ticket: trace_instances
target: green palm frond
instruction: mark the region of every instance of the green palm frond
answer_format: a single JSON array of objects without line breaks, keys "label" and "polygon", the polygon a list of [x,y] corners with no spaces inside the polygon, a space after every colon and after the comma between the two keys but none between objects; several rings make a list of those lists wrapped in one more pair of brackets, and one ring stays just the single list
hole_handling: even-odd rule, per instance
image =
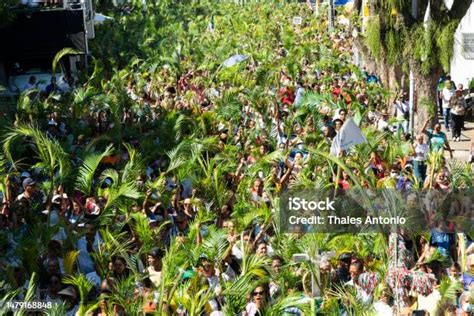
[{"label": "green palm frond", "polygon": [[198,287],[198,282],[200,281],[200,277],[197,274],[193,279],[183,285],[179,286],[177,290],[174,294],[173,301],[177,305],[181,305],[187,310],[190,315],[199,315],[205,312],[205,308],[209,300],[211,300],[214,295],[214,291],[212,291],[209,287],[205,286]]},{"label": "green palm frond", "polygon": [[444,276],[446,277],[442,277],[438,290],[439,290],[441,297],[440,307],[441,306],[452,305],[456,305],[458,296],[459,294],[462,290],[462,284],[458,281],[452,280],[451,278]]},{"label": "green palm frond", "polygon": [[141,245],[139,252],[139,254],[143,253],[144,254],[148,253],[155,246],[159,236],[162,231],[166,226],[166,222],[161,224],[158,228],[151,229],[149,221],[145,214],[141,213],[135,213],[130,216],[133,218],[132,227],[136,235],[140,241]]},{"label": "green palm frond", "polygon": [[7,303],[8,302],[14,301],[15,299],[21,292],[19,289],[12,289],[6,284],[2,281],[2,287],[1,285],[2,292],[6,291],[6,293],[1,297],[0,304],[0,314],[5,315],[11,310]]},{"label": "green palm frond", "polygon": [[94,176],[99,165],[103,158],[112,154],[112,146],[109,146],[105,151],[99,154],[95,153],[91,153],[87,154],[82,165],[80,167],[78,175],[76,179],[76,189],[82,192],[88,196],[90,195],[92,188]]},{"label": "green palm frond", "polygon": [[166,173],[169,173],[179,168],[185,164],[186,163],[186,159],[185,157],[180,155],[180,147],[178,146],[171,150],[166,153],[169,158],[170,162],[166,171]]},{"label": "green palm frond", "polygon": [[53,76],[55,75],[57,66],[59,62],[64,56],[72,54],[73,55],[83,54],[81,52],[76,50],[72,48],[64,48],[58,52],[55,56],[52,63],[52,72]]},{"label": "green palm frond", "polygon": [[104,242],[102,245],[96,252],[92,253],[92,257],[96,263],[97,271],[103,279],[109,275],[109,264],[113,256],[123,256],[129,252],[132,246],[132,242],[130,238],[124,233],[113,233],[108,229],[104,229],[99,232]]},{"label": "green palm frond", "polygon": [[458,160],[450,160],[448,163],[448,168],[450,171],[450,183],[453,188],[468,188],[472,186],[472,176],[470,168],[470,164],[462,162]]},{"label": "green palm frond", "polygon": [[56,316],[65,315],[67,312],[67,307],[65,303],[61,302],[62,303],[57,303],[53,304],[51,308],[46,310],[45,313],[45,315],[50,316]]},{"label": "green palm frond", "polygon": [[115,290],[110,296],[109,294],[109,299],[112,304],[116,304],[122,307],[127,315],[139,315],[143,308],[143,296],[139,295],[140,296],[134,296],[135,288],[135,280],[133,275],[127,278],[120,281],[116,284]]},{"label": "green palm frond", "polygon": [[204,252],[208,258],[212,258],[214,262],[220,264],[226,256],[229,249],[229,244],[227,240],[227,236],[224,231],[220,230],[211,229],[207,237],[203,239],[202,247]]},{"label": "green palm frond", "polygon": [[12,155],[12,145],[17,138],[24,138],[30,141],[35,145],[35,149],[41,164],[46,169],[51,181],[54,181],[56,170],[59,174],[59,183],[62,183],[67,177],[70,171],[70,164],[68,156],[58,141],[50,139],[46,134],[37,128],[30,125],[19,125],[6,133],[3,143],[3,148],[5,156],[10,162],[14,163]]},{"label": "green palm frond", "polygon": [[256,281],[251,275],[245,274],[247,275],[241,275],[234,279],[233,282],[228,283],[222,293],[226,300],[226,304],[224,307],[224,313],[227,315],[236,315],[246,308],[245,307],[248,302],[247,300],[247,296],[256,286],[258,281]]},{"label": "green palm frond", "polygon": [[67,275],[69,275],[73,274],[74,268],[79,252],[78,250],[74,250],[67,252],[64,258],[63,259],[63,264],[64,270]]},{"label": "green palm frond", "polygon": [[303,298],[299,295],[297,293],[281,297],[275,302],[273,303],[265,310],[265,314],[270,316],[277,315],[289,315],[294,314],[289,312],[291,310],[297,309],[305,315],[311,315],[311,299],[307,298]]},{"label": "green palm frond", "polygon": [[127,150],[129,156],[129,160],[122,170],[122,182],[135,181],[137,177],[143,173],[144,166],[144,162],[140,153],[138,152],[128,144],[125,143],[123,144]]},{"label": "green palm frond", "polygon": [[241,275],[248,274],[263,281],[264,280],[269,277],[269,273],[266,267],[270,266],[270,262],[269,258],[259,257],[253,254],[245,254],[242,260]]},{"label": "green palm frond", "polygon": [[347,313],[351,315],[361,315],[366,316],[373,315],[371,308],[363,304],[357,297],[357,290],[353,287],[347,287],[337,286],[332,290],[328,291],[327,305],[324,309],[330,309],[335,302],[340,302],[341,306],[343,306]]},{"label": "green palm frond", "polygon": [[429,264],[433,262],[438,262],[444,265],[447,261],[448,259],[440,253],[438,249],[437,249],[422,263],[427,264]]},{"label": "green palm frond", "polygon": [[[36,299],[38,282],[36,273],[34,272],[33,272],[29,281],[29,286],[23,299],[23,302],[30,302]],[[21,316],[26,315],[26,309],[25,307],[21,307],[15,314]]]},{"label": "green palm frond", "polygon": [[77,275],[69,275],[63,278],[62,281],[65,284],[69,284],[74,286],[78,291],[80,300],[78,314],[80,315],[84,315],[84,310],[85,306],[84,305],[86,301],[86,298],[93,286],[93,285],[87,278],[84,274],[79,274]]}]

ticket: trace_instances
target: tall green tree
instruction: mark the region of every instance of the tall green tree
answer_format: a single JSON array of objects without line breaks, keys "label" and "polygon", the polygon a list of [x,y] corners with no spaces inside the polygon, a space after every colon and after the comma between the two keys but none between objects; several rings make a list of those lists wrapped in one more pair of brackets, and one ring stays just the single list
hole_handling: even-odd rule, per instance
[{"label": "tall green tree", "polygon": [[[443,0],[417,0],[413,6],[412,1],[394,0],[367,0],[369,17],[363,28],[363,35],[357,39],[356,43],[366,60],[372,64],[384,83],[391,88],[403,86],[407,81],[409,71],[412,70],[416,83],[417,96],[419,101],[424,100],[425,106],[421,108],[419,118],[420,122],[430,113],[437,112],[426,107],[435,107],[436,95],[436,90],[439,78],[443,73],[449,73],[451,60],[453,52],[454,34],[461,20],[466,14],[472,2],[463,0],[454,0],[452,5],[449,9]],[[362,8],[363,0],[355,0],[356,17],[363,20],[363,16],[367,14],[367,9]],[[427,13],[428,19],[424,20]]]}]

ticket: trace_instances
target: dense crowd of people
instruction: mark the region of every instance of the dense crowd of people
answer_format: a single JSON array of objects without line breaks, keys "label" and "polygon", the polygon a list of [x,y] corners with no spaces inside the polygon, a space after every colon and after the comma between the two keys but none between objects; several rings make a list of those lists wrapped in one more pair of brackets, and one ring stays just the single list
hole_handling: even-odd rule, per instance
[{"label": "dense crowd of people", "polygon": [[[467,107],[459,85],[457,91],[449,76],[440,82],[439,96],[445,127],[429,118],[419,129],[410,129],[410,108],[406,91],[397,91],[394,100],[384,100],[382,85],[375,74],[349,66],[353,41],[348,33],[341,29],[331,35],[317,33],[310,43],[320,42],[341,67],[314,65],[315,54],[301,59],[298,73],[282,66],[264,101],[249,98],[250,91],[236,91],[230,80],[215,80],[210,87],[201,80],[215,75],[192,64],[173,79],[170,67],[157,68],[155,75],[144,74],[137,68],[103,85],[117,100],[100,99],[127,104],[120,111],[91,102],[77,113],[73,105],[65,109],[57,104],[38,114],[41,136],[24,132],[20,140],[4,142],[5,156],[0,167],[5,179],[2,191],[0,276],[2,293],[10,300],[38,300],[58,303],[64,314],[121,315],[149,314],[192,315],[281,315],[324,314],[357,315],[370,310],[379,315],[423,315],[471,315],[474,283],[474,245],[468,232],[459,229],[472,219],[471,173],[455,163],[446,132],[452,129],[452,139],[459,142]],[[403,229],[389,234],[375,233],[353,237],[345,243],[340,235],[326,234],[326,242],[320,244],[317,262],[296,263],[293,257],[305,242],[315,245],[319,235],[285,234],[278,229],[278,197],[283,190],[320,189],[329,187],[345,191],[358,187],[409,191],[430,190],[424,201],[427,232],[415,232]],[[328,153],[348,121],[354,121],[367,138],[367,143],[339,151],[332,161],[321,157],[318,152]],[[460,190],[462,198],[452,201],[454,217],[447,221],[436,198]],[[263,67],[251,58],[235,66],[254,81]],[[57,93],[74,96],[74,91],[59,91],[53,78],[46,92],[37,96],[38,103]],[[273,42],[276,60],[286,60],[293,53],[281,43]],[[29,115],[19,113],[11,119],[13,128],[22,128]],[[62,149],[72,171],[63,178]],[[318,295],[311,280],[315,277],[311,264],[317,266]],[[57,143],[56,161],[44,158]],[[375,247],[374,240],[379,240],[386,248]],[[171,142],[165,152],[155,150]],[[302,42],[306,35],[296,28]],[[338,168],[335,159],[346,168]]]}]

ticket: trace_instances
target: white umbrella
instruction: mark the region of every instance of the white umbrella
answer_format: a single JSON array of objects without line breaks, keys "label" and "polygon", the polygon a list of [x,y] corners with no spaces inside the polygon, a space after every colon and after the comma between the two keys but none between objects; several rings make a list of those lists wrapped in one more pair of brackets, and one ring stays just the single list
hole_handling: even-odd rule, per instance
[{"label": "white umbrella", "polygon": [[223,65],[226,67],[231,67],[238,63],[243,61],[247,59],[249,57],[241,54],[236,54],[224,61]]}]

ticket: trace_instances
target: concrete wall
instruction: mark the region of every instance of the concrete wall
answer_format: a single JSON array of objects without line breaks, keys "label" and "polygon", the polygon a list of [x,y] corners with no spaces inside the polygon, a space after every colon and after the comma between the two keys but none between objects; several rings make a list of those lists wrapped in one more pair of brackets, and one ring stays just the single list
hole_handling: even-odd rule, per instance
[{"label": "concrete wall", "polygon": [[[465,89],[468,83],[471,78],[474,78],[474,59],[465,59],[463,56],[463,42],[462,33],[474,33],[474,1],[461,22],[456,31],[455,36],[454,53],[451,62],[451,69],[450,73],[453,79],[456,84],[460,83],[464,84]],[[469,1],[471,0],[464,0]]]}]

